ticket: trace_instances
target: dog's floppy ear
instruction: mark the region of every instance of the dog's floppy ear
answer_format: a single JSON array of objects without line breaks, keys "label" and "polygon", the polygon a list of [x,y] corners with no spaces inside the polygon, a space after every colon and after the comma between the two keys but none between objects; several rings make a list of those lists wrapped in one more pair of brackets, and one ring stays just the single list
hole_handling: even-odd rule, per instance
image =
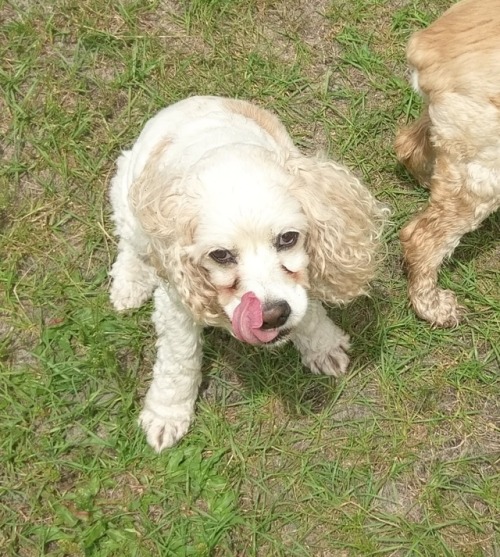
[{"label": "dog's floppy ear", "polygon": [[217,298],[215,290],[208,278],[207,272],[192,260],[190,247],[193,243],[197,222],[197,216],[193,201],[183,194],[183,190],[180,186],[181,178],[173,173],[162,160],[165,149],[168,149],[169,141],[164,141],[152,153],[140,175],[131,186],[129,193],[129,200],[131,208],[149,241],[149,257],[159,276],[165,278],[177,291],[184,305],[190,309],[195,320],[205,324],[211,324],[219,321],[220,309],[217,305]]},{"label": "dog's floppy ear", "polygon": [[331,303],[344,303],[367,291],[367,284],[373,278],[377,264],[380,239],[383,223],[388,212],[350,172],[335,162],[300,156],[292,156],[286,163],[288,169],[295,177],[291,186],[291,192],[299,201],[308,219],[309,231],[306,243],[306,249],[310,258],[310,268],[311,295]]}]

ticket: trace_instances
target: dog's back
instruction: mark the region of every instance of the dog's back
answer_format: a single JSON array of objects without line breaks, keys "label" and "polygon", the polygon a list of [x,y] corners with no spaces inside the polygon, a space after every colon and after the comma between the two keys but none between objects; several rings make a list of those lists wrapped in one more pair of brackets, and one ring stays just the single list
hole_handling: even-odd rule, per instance
[{"label": "dog's back", "polygon": [[428,28],[417,32],[410,39],[407,50],[408,63],[414,72],[413,81],[414,87],[424,95],[426,106],[420,119],[400,134],[396,142],[396,150],[399,158],[422,184],[428,185],[435,157],[434,147],[447,152],[456,162],[461,161],[465,164],[472,162],[488,167],[496,173],[500,171],[498,156],[500,149],[500,0],[463,0],[448,10]]},{"label": "dog's back", "polygon": [[464,0],[452,7],[426,29],[416,32],[409,41],[407,52],[407,58],[410,66],[418,72],[418,86],[425,95],[434,95],[444,91],[454,91],[458,93],[478,93],[491,96],[491,100],[500,106],[500,0]]}]

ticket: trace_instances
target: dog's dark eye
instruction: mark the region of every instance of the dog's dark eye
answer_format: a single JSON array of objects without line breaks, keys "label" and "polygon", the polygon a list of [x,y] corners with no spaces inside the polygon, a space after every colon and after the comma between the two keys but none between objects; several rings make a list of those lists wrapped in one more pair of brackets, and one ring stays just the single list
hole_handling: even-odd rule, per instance
[{"label": "dog's dark eye", "polygon": [[235,257],[230,251],[222,249],[218,249],[209,253],[209,256],[215,261],[220,264],[224,264],[235,263],[236,261]]},{"label": "dog's dark eye", "polygon": [[278,236],[276,249],[281,250],[288,249],[294,246],[297,242],[299,235],[299,233],[295,231],[288,231]]}]

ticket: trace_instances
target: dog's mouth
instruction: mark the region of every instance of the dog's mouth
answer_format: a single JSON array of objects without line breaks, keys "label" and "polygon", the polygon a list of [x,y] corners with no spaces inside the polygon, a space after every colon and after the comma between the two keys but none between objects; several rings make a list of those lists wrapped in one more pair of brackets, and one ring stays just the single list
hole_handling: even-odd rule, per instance
[{"label": "dog's mouth", "polygon": [[277,336],[272,340],[264,344],[267,346],[272,346],[280,344],[288,340],[289,334],[290,336],[291,329],[283,329],[279,331]]},{"label": "dog's mouth", "polygon": [[272,347],[281,345],[287,341],[291,332],[291,328],[279,330],[275,329],[264,331],[261,333],[268,333],[271,331],[274,336],[269,340],[262,336],[259,338],[255,336],[241,336],[233,329],[233,335],[239,340],[248,344],[262,346],[271,348]]},{"label": "dog's mouth", "polygon": [[284,339],[289,333],[289,329],[271,328],[263,328],[263,312],[262,305],[260,301],[253,292],[247,292],[242,296],[240,304],[235,309],[231,322],[234,335],[240,340],[247,343],[257,345],[266,345],[275,344]]}]

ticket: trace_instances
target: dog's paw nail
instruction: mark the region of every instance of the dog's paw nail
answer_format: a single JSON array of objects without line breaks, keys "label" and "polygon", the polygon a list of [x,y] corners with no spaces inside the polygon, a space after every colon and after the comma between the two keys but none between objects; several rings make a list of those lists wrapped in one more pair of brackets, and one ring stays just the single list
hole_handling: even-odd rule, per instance
[{"label": "dog's paw nail", "polygon": [[326,358],[321,370],[322,374],[337,376],[345,374],[348,368],[350,359],[344,350],[339,347],[339,350],[333,353],[329,354]]},{"label": "dog's paw nail", "polygon": [[148,443],[155,451],[159,452],[176,444],[186,433],[189,428],[191,421],[191,416],[163,417],[148,409],[144,409],[141,413],[139,419],[140,424],[146,434]]},{"label": "dog's paw nail", "polygon": [[304,360],[304,364],[314,373],[319,374],[323,374],[337,377],[345,373],[348,368],[350,359],[346,351],[342,345],[338,345],[336,348],[327,353],[317,354],[309,360]]}]

